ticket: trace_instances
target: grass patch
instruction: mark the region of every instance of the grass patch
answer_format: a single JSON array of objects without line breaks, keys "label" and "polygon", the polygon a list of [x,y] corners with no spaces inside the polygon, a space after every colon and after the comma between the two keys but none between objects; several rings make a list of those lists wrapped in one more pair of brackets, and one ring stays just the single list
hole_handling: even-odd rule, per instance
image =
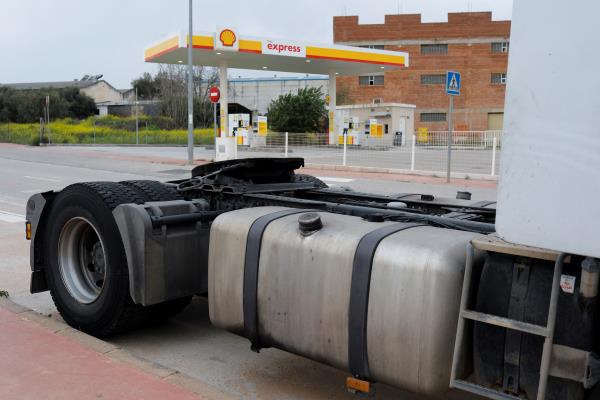
[{"label": "grass patch", "polygon": [[[50,123],[49,135],[47,130],[42,139],[42,143],[67,144],[136,144],[135,120],[130,117],[121,117],[108,116],[106,117],[91,117],[84,120],[64,119],[56,120]],[[142,117],[139,124],[139,144],[149,144],[182,145],[187,144],[187,129],[167,129],[168,123],[156,118]],[[16,123],[1,123],[0,128],[0,142],[33,145],[40,145],[40,124]],[[194,129],[194,143],[201,145],[214,145],[214,134],[212,128]]]}]

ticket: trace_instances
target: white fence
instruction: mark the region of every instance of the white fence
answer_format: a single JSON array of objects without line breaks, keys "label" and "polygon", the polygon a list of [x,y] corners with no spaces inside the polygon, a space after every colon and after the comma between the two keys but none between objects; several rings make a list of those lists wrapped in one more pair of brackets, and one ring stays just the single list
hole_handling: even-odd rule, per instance
[{"label": "white fence", "polygon": [[[335,144],[331,143],[329,134],[313,133],[269,133],[261,145],[245,146],[238,146],[238,157],[303,157],[307,163],[316,164],[368,167],[413,171],[424,171],[439,174],[447,171],[448,131],[431,131],[426,134],[422,133],[408,138],[395,137],[394,140],[381,141],[370,139],[367,145],[355,145],[350,137],[338,137]],[[502,142],[502,131],[454,131],[452,138],[451,172],[456,173],[486,175],[497,175],[500,160],[499,153]]]}]

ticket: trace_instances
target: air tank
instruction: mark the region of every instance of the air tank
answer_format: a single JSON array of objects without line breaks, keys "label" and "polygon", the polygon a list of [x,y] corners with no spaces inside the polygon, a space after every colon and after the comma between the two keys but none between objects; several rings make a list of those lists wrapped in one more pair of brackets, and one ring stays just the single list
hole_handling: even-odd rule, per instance
[{"label": "air tank", "polygon": [[214,325],[251,339],[256,347],[276,347],[359,375],[417,393],[439,396],[448,390],[467,245],[478,234],[429,226],[388,221],[372,222],[354,216],[277,207],[260,207],[234,211],[220,215],[212,224],[209,254],[209,296],[210,318]]}]

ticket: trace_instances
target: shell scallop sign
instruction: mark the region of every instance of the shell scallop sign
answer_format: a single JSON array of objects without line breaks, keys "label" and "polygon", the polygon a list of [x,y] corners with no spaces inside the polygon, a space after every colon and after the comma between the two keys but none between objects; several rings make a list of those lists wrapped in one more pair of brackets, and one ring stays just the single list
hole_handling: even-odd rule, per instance
[{"label": "shell scallop sign", "polygon": [[220,32],[219,39],[223,46],[232,47],[236,41],[237,39],[235,34],[232,30],[228,29],[226,29]]},{"label": "shell scallop sign", "polygon": [[219,49],[229,51],[238,51],[239,47],[239,42],[237,34],[235,29],[229,28],[218,28],[217,31],[215,43],[215,49]]}]

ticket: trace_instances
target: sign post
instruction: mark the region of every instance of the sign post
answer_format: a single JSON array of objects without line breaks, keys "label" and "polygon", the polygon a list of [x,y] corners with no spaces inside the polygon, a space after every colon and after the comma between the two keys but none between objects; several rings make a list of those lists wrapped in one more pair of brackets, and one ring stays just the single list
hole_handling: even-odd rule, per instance
[{"label": "sign post", "polygon": [[209,93],[209,97],[210,101],[213,103],[213,122],[214,126],[215,148],[215,153],[216,151],[216,138],[218,137],[217,124],[217,103],[219,102],[220,98],[220,91],[218,87],[214,86],[210,88]]},{"label": "sign post", "polygon": [[447,171],[447,183],[451,182],[450,181],[451,171],[451,154],[453,138],[453,112],[454,106],[453,102],[454,96],[460,95],[461,80],[461,76],[459,72],[452,71],[448,71],[446,78],[446,91],[450,98],[449,101],[448,126]]}]

